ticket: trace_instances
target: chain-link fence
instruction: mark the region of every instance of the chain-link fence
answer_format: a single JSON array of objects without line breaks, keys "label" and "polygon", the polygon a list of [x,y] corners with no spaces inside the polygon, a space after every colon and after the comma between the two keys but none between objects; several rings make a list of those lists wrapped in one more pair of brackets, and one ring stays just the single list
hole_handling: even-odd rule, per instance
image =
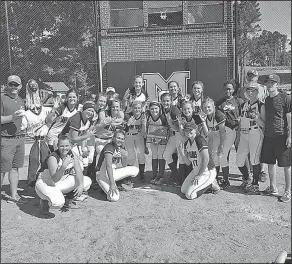
[{"label": "chain-link fence", "polygon": [[[96,30],[95,26],[94,1],[36,1],[1,1],[1,66],[1,76],[2,84],[4,84],[10,72],[19,75],[23,82],[23,88],[30,78],[47,82],[63,82],[70,88],[76,88],[81,91],[92,90],[98,90],[97,67],[97,59],[95,46],[95,34]],[[25,94],[23,89],[21,96]],[[11,69],[8,68],[11,62]],[[10,48],[11,53],[7,52]]]}]

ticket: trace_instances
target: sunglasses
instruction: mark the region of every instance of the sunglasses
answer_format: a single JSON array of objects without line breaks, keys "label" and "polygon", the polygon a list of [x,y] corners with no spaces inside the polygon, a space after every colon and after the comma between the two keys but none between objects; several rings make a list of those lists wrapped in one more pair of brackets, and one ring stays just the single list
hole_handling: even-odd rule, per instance
[{"label": "sunglasses", "polygon": [[19,84],[12,82],[7,84],[10,86],[13,87],[18,87],[19,85]]}]

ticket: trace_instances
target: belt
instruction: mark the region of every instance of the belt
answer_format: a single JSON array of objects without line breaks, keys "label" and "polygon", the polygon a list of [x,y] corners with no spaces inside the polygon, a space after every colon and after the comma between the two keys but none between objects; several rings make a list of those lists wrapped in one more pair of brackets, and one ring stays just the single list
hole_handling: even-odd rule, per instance
[{"label": "belt", "polygon": [[3,138],[11,139],[16,138],[20,138],[25,137],[25,134],[22,134],[20,135],[6,136],[0,136]]},{"label": "belt", "polygon": [[242,128],[239,130],[243,133],[247,133],[251,130],[258,129],[260,128],[258,126],[254,126],[247,129],[248,128]]},{"label": "belt", "polygon": [[34,136],[34,139],[37,140],[44,140],[45,138],[45,136]]},{"label": "belt", "polygon": [[131,135],[132,136],[140,134],[138,132],[134,133],[127,132],[126,135]]}]

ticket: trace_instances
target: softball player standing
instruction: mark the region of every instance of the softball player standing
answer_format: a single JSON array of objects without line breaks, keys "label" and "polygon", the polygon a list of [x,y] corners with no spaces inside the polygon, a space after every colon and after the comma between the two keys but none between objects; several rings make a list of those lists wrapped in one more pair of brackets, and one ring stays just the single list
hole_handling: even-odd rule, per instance
[{"label": "softball player standing", "polygon": [[145,113],[142,113],[142,102],[138,101],[134,101],[132,105],[132,110],[129,114],[125,114],[126,127],[125,130],[125,142],[126,148],[128,152],[128,160],[127,164],[130,166],[134,166],[137,156],[139,167],[139,174],[142,181],[144,180],[145,162],[145,157],[144,136],[146,131],[145,120],[143,123],[143,118],[145,118]]},{"label": "softball player standing", "polygon": [[[240,122],[240,138],[236,160],[237,165],[243,174],[243,184],[240,186],[244,187],[245,191],[257,194],[259,193],[259,187],[258,183],[261,170],[260,163],[260,155],[262,146],[263,138],[263,132],[262,130],[265,126],[264,121],[265,109],[263,103],[260,102],[258,98],[258,85],[250,85],[250,87],[247,86],[245,96],[249,99],[241,105]],[[248,181],[248,172],[246,166],[244,169],[244,164],[247,156],[250,152],[250,161],[252,165],[253,169],[253,180],[251,184]]]}]

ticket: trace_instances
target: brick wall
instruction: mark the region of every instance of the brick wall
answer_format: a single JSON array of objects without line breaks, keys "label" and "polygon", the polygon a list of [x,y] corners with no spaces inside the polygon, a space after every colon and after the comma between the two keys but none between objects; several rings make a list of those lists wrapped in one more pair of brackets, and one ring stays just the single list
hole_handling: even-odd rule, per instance
[{"label": "brick wall", "polygon": [[[106,88],[107,85],[106,66],[106,62],[134,61],[149,60],[163,60],[180,59],[197,58],[220,57],[228,57],[228,63],[227,68],[228,76],[225,78],[232,78],[233,74],[233,47],[232,34],[233,30],[231,13],[232,9],[230,1],[224,1],[224,24],[220,25],[191,28],[187,28],[183,26],[179,28],[155,30],[146,28],[135,31],[127,31],[123,32],[114,30],[107,29],[102,29],[101,34],[102,55],[103,75],[103,83]],[[101,23],[104,28],[108,28],[109,24],[109,19],[107,14],[109,14],[109,6],[106,1],[101,1]]]}]

